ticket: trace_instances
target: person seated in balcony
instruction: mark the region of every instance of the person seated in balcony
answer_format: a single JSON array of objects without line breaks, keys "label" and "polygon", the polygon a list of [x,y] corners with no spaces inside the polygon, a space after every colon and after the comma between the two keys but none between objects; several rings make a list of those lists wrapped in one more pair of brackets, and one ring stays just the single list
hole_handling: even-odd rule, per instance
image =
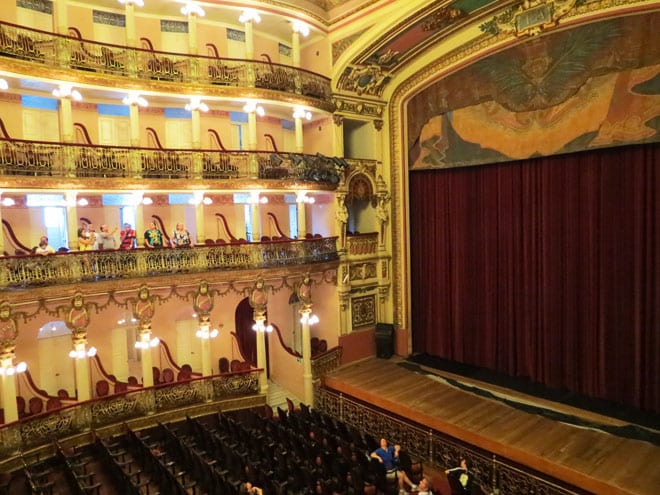
[{"label": "person seated in balcony", "polygon": [[107,225],[101,225],[99,232],[96,232],[94,246],[94,250],[112,250],[116,249],[116,240],[113,234],[119,229],[116,227],[110,232]]},{"label": "person seated in balcony", "polygon": [[177,223],[174,231],[171,237],[171,243],[172,247],[176,248],[183,247],[191,247],[191,237],[189,231],[185,227],[184,223]]},{"label": "person seated in balcony", "polygon": [[432,486],[431,480],[426,476],[423,476],[419,482],[417,495],[433,495]]},{"label": "person seated in balcony", "polygon": [[249,481],[242,483],[239,489],[239,495],[263,495],[263,490],[259,487],[255,486]]},{"label": "person seated in balcony", "polygon": [[92,250],[95,242],[95,234],[93,231],[92,226],[87,224],[86,222],[82,222],[81,227],[77,230],[78,242],[79,242],[78,247],[80,251],[85,251]]},{"label": "person seated in balcony", "polygon": [[163,233],[156,227],[156,222],[152,221],[149,225],[149,229],[145,231],[144,235],[144,239],[145,247],[150,248],[159,248],[163,247]]},{"label": "person seated in balcony", "polygon": [[399,453],[401,449],[400,445],[397,444],[393,446],[389,445],[385,438],[380,438],[380,447],[371,453],[370,457],[378,460],[384,467],[387,473],[395,472],[398,481],[399,491],[400,495],[404,490],[405,483],[409,486],[411,490],[416,491],[418,488],[408,477],[406,473],[399,467]]},{"label": "person seated in balcony", "polygon": [[136,235],[136,231],[132,227],[130,223],[125,223],[122,230],[120,232],[120,249],[132,249],[137,246]]},{"label": "person seated in balcony", "polygon": [[41,255],[47,255],[55,253],[55,249],[48,244],[48,236],[41,236],[39,243],[34,249],[34,254]]}]

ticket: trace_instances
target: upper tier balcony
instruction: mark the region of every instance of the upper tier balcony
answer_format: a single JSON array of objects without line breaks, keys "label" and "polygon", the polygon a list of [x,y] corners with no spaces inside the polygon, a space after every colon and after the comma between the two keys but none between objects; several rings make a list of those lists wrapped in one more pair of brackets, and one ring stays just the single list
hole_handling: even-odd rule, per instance
[{"label": "upper tier balcony", "polygon": [[46,256],[40,255],[0,256],[0,291],[67,284],[94,282],[115,279],[125,279],[164,276],[180,273],[188,274],[215,271],[270,269],[331,262],[336,262],[339,258],[336,245],[336,237],[315,236],[310,238],[272,240],[264,242],[252,242],[240,241],[229,243],[197,246],[188,248],[176,248],[91,251],[52,254]]},{"label": "upper tier balcony", "polygon": [[14,182],[24,183],[26,177],[66,178],[165,179],[232,180],[232,188],[240,188],[240,179],[310,183],[316,188],[333,189],[337,186],[348,163],[340,158],[285,152],[173,149],[85,145],[11,139],[0,137],[0,181],[10,187]]},{"label": "upper tier balcony", "polygon": [[99,86],[116,85],[118,81],[108,82],[108,76],[126,79],[126,86],[134,86],[136,80],[157,84],[159,89],[180,92],[182,85],[203,86],[207,94],[223,94],[222,87],[238,88],[228,92],[235,97],[239,88],[247,89],[253,94],[256,89],[268,90],[297,96],[301,102],[328,111],[333,111],[330,78],[300,68],[274,63],[264,54],[264,60],[246,60],[155,51],[147,48],[135,48],[92,41],[73,36],[66,36],[28,28],[0,21],[0,56],[5,57],[5,65],[9,64],[9,58],[17,60],[16,67],[7,67],[12,71],[22,73],[20,63],[29,62],[50,68],[52,77],[67,81],[66,71],[75,71],[77,78]]}]

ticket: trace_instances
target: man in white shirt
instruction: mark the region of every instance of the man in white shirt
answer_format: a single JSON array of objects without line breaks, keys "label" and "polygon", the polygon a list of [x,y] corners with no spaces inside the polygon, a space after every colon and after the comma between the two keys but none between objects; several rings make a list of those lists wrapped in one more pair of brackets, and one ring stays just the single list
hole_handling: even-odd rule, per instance
[{"label": "man in white shirt", "polygon": [[94,250],[112,250],[116,249],[116,241],[113,234],[117,231],[117,227],[111,232],[108,231],[107,225],[100,225],[100,232],[96,233],[94,248]]}]

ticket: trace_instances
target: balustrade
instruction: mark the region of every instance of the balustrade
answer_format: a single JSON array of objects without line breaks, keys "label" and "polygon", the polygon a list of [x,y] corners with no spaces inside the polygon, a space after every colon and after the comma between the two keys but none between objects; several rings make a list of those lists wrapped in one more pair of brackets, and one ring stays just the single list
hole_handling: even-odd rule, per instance
[{"label": "balustrade", "polygon": [[16,256],[0,257],[0,290],[112,279],[164,275],[180,272],[200,272],[212,270],[239,270],[265,268],[324,262],[337,260],[336,237],[296,240],[284,240],[256,243],[241,243],[174,249],[145,249],[59,253],[46,256]]},{"label": "balustrade", "polygon": [[[0,56],[8,57],[37,62],[42,65],[79,71],[104,73],[121,77],[182,83],[189,83],[243,87],[255,87],[304,96],[318,100],[330,110],[332,105],[330,79],[304,69],[258,60],[244,60],[166,52],[96,42],[73,36],[67,36],[31,29],[8,23],[0,23]],[[247,74],[255,74],[251,79]]]},{"label": "balustrade", "polygon": [[520,493],[552,495],[575,495],[582,492],[549,477],[542,477],[534,473],[524,471],[521,467],[475,447],[460,442],[440,432],[408,420],[395,418],[388,412],[323,387],[316,387],[315,392],[315,408],[332,417],[337,418],[350,426],[375,438],[385,438],[396,439],[410,455],[441,471],[455,464],[457,459],[469,457],[472,462],[471,471],[480,482],[482,490],[486,493],[505,493],[513,487],[518,487]]},{"label": "balustrade", "polygon": [[[335,187],[340,181],[344,165],[340,160],[318,154],[312,155],[293,153],[254,151],[235,151],[144,148],[71,144],[11,139],[0,139],[0,175],[95,178],[114,177],[165,179],[195,178],[200,179],[225,179],[256,178],[266,180],[298,180]],[[258,163],[257,176],[250,172],[249,165],[253,161]],[[195,163],[201,163],[201,170],[196,170]]]},{"label": "balustrade", "polygon": [[47,444],[56,439],[67,437],[105,426],[186,407],[225,400],[233,400],[244,397],[258,396],[258,377],[261,370],[253,370],[217,375],[136,390],[104,397],[40,414],[0,427],[0,458],[5,458],[36,447]]}]

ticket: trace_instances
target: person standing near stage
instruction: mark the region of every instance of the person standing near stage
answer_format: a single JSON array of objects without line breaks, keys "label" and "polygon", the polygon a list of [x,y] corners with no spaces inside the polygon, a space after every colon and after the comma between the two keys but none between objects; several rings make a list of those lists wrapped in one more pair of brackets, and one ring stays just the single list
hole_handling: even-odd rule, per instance
[{"label": "person standing near stage", "polygon": [[450,481],[450,485],[460,487],[461,493],[467,495],[472,493],[473,477],[472,473],[470,470],[471,464],[469,460],[465,458],[462,458],[458,467],[445,470],[445,473]]}]

